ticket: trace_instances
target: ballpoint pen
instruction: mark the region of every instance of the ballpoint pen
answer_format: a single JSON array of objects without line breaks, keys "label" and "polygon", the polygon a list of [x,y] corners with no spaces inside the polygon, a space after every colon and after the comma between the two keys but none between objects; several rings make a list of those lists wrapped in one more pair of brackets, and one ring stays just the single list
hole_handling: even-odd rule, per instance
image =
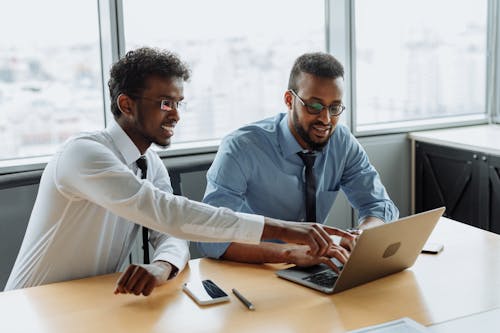
[{"label": "ballpoint pen", "polygon": [[254,305],[239,292],[235,289],[233,287],[232,291],[241,302],[250,310],[255,310],[255,309]]}]

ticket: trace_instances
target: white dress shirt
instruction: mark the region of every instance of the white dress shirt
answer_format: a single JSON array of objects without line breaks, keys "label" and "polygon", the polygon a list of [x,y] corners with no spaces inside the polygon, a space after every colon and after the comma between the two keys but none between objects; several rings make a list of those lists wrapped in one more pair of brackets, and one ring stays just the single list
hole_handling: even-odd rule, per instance
[{"label": "white dress shirt", "polygon": [[190,256],[187,242],[173,237],[202,241],[233,241],[257,244],[263,232],[264,217],[234,212],[226,208],[217,208],[173,195],[167,171],[158,155],[150,149],[145,154],[148,165],[147,180],[138,178],[135,161],[140,157],[140,152],[120,126],[113,120],[108,128],[97,132],[82,134],[68,140],[47,165],[41,179],[38,193],[21,248],[5,289],[8,290],[116,272],[123,266],[131,250],[140,225],[150,228],[150,239],[155,249],[152,260],[166,260],[182,270]]}]

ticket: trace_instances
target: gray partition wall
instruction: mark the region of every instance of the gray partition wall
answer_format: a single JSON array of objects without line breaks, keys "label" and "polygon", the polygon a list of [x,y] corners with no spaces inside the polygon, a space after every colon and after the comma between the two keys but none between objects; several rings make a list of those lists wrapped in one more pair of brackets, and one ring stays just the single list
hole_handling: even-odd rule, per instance
[{"label": "gray partition wall", "polygon": [[28,222],[38,189],[38,184],[15,187],[0,189],[0,257],[0,290],[3,290],[18,253]]},{"label": "gray partition wall", "polygon": [[399,209],[401,216],[406,216],[410,214],[411,202],[410,203],[411,191],[411,150],[410,141],[406,134],[382,135],[378,136],[358,138],[360,142],[368,154],[370,161],[375,167],[379,173],[382,181],[386,188],[391,198]]}]

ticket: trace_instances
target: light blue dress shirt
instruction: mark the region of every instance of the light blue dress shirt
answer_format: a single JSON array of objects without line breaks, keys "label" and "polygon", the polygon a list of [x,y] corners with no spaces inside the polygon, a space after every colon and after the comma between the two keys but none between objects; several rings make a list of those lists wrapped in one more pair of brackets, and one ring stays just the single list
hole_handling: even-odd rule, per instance
[{"label": "light blue dress shirt", "polygon": [[[288,126],[288,116],[284,112],[275,116],[243,127],[225,137],[221,143],[214,161],[207,174],[207,187],[203,201],[213,206],[224,206],[236,211],[262,215],[289,221],[304,221],[306,212],[305,203],[305,184],[304,165],[297,153],[303,150],[292,134]],[[337,125],[334,133],[325,147],[317,155],[314,167],[314,171],[317,183],[316,191],[316,214],[318,223],[324,223],[340,189],[344,192],[352,206],[359,211],[360,220],[368,216],[373,216],[388,222],[398,218],[399,211],[389,197],[375,169],[370,163],[365,151],[346,126]],[[218,259],[226,250],[230,243],[197,243],[197,247],[203,255]]]}]

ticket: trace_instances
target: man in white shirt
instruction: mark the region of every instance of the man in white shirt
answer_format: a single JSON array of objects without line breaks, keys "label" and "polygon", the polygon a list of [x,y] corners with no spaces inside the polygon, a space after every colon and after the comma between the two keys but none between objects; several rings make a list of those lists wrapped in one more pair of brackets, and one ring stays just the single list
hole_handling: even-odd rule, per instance
[{"label": "man in white shirt", "polygon": [[[155,250],[151,264],[130,265],[119,278],[115,292],[149,295],[155,287],[164,283],[184,268],[189,257],[188,242],[174,237],[202,241],[231,241],[257,244],[261,239],[277,238],[286,241],[310,245],[312,255],[344,257],[342,248],[332,243],[329,233],[353,239],[353,236],[338,229],[303,223],[291,223],[259,216],[233,212],[226,208],[217,208],[173,195],[168,173],[158,155],[148,148],[154,143],[167,148],[182,110],[183,83],[189,79],[189,70],[173,53],[147,48],[131,51],[111,68],[109,85],[114,121],[104,130],[79,135],[68,140],[47,165],[42,176],[37,197],[19,254],[6,286],[5,290],[34,286],[54,282],[116,272],[125,264],[141,224],[150,229],[149,239]],[[136,162],[141,157],[146,159],[147,171],[139,170]]]}]

